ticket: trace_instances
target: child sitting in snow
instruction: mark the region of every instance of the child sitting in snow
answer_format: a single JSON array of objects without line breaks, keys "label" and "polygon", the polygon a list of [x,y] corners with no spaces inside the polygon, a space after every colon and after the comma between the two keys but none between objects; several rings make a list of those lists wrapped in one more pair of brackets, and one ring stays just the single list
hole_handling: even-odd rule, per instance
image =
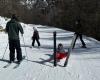
[{"label": "child sitting in snow", "polygon": [[65,58],[66,57],[68,53],[66,52],[65,51],[62,44],[60,43],[59,42],[56,54],[56,58],[59,62],[59,60]]},{"label": "child sitting in snow", "polygon": [[[68,53],[66,52],[65,51],[62,44],[60,43],[59,43],[57,48],[56,55],[56,60],[59,61],[61,60],[59,59],[62,59],[66,57],[68,58]],[[52,57],[46,61],[50,61],[54,59],[54,56],[50,56]]]}]

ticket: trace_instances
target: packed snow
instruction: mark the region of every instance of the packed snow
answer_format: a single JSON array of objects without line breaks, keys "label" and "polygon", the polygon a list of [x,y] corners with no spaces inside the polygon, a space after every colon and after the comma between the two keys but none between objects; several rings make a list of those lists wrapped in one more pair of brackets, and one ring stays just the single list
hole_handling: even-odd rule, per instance
[{"label": "packed snow", "polygon": [[[53,61],[48,62],[47,60],[53,55],[53,32],[56,31],[57,33],[57,44],[60,43],[62,43],[63,44],[66,51],[67,51],[71,43],[74,33],[69,31],[62,30],[57,28],[47,26],[37,25],[27,24],[21,23],[23,27],[24,31],[24,34],[22,38],[20,34],[21,49],[22,48],[23,57],[25,55],[26,57],[17,68],[16,65],[18,64],[14,63],[13,63],[6,68],[3,67],[8,64],[7,61],[9,61],[9,47],[7,46],[8,42],[8,37],[6,33],[4,32],[0,32],[0,80],[100,80],[100,75],[99,77],[100,71],[100,42],[92,38],[84,36],[85,37],[83,37],[86,44],[87,48],[81,48],[81,44],[80,40],[77,40],[75,47],[72,51],[69,58],[68,65],[65,67],[63,67],[63,66],[65,59],[63,59],[59,62],[58,62],[56,67],[54,67],[53,62]],[[40,41],[41,45],[39,49],[37,46],[37,44],[34,45],[36,46],[32,48],[28,47],[29,46],[31,46],[31,42],[32,42],[31,38],[33,33],[33,27],[37,27],[38,30],[40,34]],[[1,25],[4,29],[6,25],[6,24],[9,19],[6,19],[2,17],[0,17],[0,27]],[[28,45],[25,47],[24,47],[21,45]],[[4,56],[4,58],[2,60],[3,54]],[[4,51],[5,52],[5,56],[4,53]],[[6,49],[7,47],[7,51]]]}]

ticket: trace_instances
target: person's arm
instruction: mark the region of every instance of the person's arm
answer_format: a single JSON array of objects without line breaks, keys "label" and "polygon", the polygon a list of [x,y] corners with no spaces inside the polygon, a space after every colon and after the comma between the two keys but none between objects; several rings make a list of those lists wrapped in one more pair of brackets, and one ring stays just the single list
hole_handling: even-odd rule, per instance
[{"label": "person's arm", "polygon": [[24,32],[22,27],[20,23],[18,25],[19,27],[19,31],[22,33],[20,34],[24,34]]}]

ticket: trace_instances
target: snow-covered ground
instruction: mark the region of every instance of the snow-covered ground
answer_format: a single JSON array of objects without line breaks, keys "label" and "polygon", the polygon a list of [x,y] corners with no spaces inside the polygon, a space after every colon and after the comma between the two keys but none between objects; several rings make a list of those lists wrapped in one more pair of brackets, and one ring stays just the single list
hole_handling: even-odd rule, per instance
[{"label": "snow-covered ground", "polygon": [[[33,48],[26,47],[22,47],[22,51],[23,55],[27,56],[25,60],[23,60],[19,67],[15,68],[16,64],[17,63],[12,63],[11,65],[6,68],[2,68],[9,63],[7,63],[7,60],[9,60],[9,48],[8,46],[3,60],[2,59],[4,53],[7,45],[8,43],[8,38],[6,33],[2,32],[0,32],[0,80],[100,80],[100,75],[99,77],[100,71],[100,42],[88,37],[84,36],[84,40],[86,43],[87,48],[85,49],[80,47],[81,45],[81,43],[78,39],[75,48],[71,53],[67,67],[63,67],[64,59],[57,63],[58,64],[57,67],[54,67],[53,65],[53,61],[49,62],[45,61],[50,58],[51,55],[53,55],[53,32],[56,31],[57,31],[57,44],[59,43],[63,43],[66,52],[69,47],[72,40],[73,34],[73,32],[71,32],[67,31],[52,27],[48,27],[40,25],[34,25],[30,24],[26,25],[27,24],[21,24],[23,25],[24,33],[24,40],[23,42],[23,37],[20,37],[21,45],[24,45],[24,41],[26,46],[27,45],[31,45],[31,38],[33,31],[32,27],[34,26],[37,27],[40,34],[40,38],[41,46],[40,48],[35,47]],[[5,19],[1,17],[0,18],[0,25],[4,27],[5,27],[7,21],[5,21]],[[38,45],[36,44],[35,44],[36,46]]]}]

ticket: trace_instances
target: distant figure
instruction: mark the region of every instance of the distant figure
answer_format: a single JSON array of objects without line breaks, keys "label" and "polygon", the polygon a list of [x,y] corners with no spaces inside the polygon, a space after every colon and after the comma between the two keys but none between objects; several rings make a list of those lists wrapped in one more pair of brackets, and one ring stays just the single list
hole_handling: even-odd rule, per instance
[{"label": "distant figure", "polygon": [[81,43],[82,41],[82,48],[86,48],[86,45],[84,41],[83,42],[82,33],[80,32],[78,32],[79,29],[81,29],[81,25],[80,20],[79,18],[75,23],[75,27],[77,31],[76,30],[75,35],[76,33],[76,38],[72,48],[76,47],[75,46],[76,41],[79,36]]},{"label": "distant figure", "polygon": [[18,62],[19,64],[22,59],[22,52],[20,46],[19,34],[19,30],[23,36],[23,34],[24,32],[22,27],[20,23],[19,24],[18,19],[15,14],[13,14],[10,21],[8,22],[7,22],[5,31],[8,33],[9,44],[10,56],[10,63],[13,62],[14,62],[15,58],[15,50],[16,48],[17,56],[17,57]]},{"label": "distant figure", "polygon": [[33,31],[32,41],[32,45],[34,48],[35,39],[37,42],[39,48],[40,44],[39,39],[40,39],[38,30],[34,27],[33,26],[34,33]]}]

